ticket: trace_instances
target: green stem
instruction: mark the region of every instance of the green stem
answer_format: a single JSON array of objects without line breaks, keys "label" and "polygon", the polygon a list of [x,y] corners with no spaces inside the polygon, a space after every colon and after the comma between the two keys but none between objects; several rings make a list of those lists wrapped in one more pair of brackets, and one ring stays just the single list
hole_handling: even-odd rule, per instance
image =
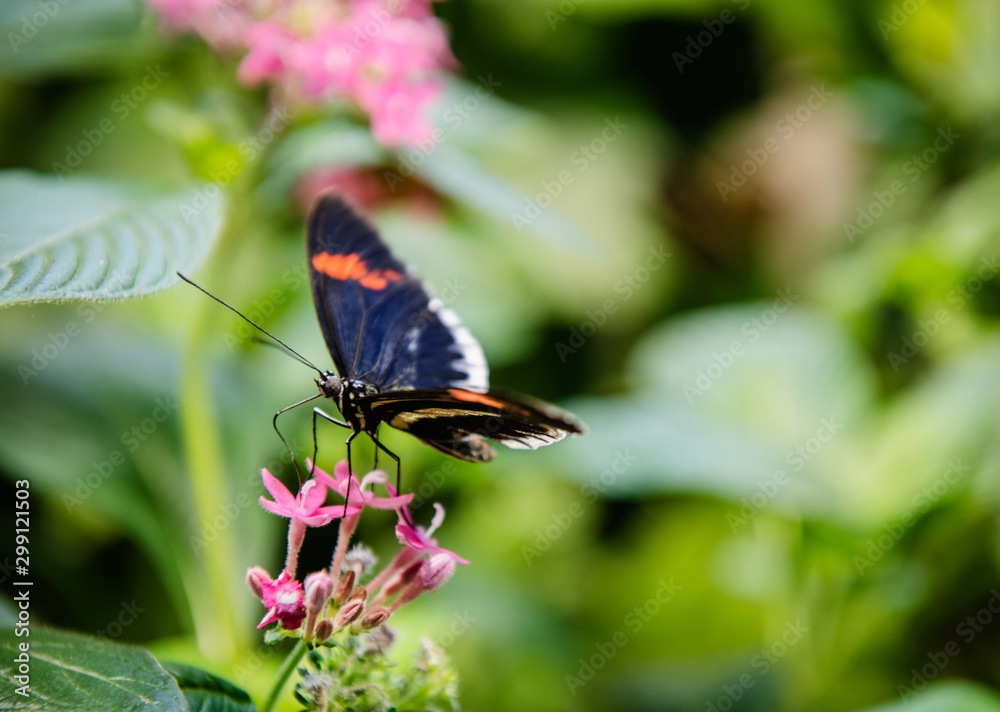
[{"label": "green stem", "polygon": [[280,694],[285,686],[293,671],[304,656],[308,649],[308,645],[304,641],[300,639],[284,661],[276,676],[273,688],[265,704],[260,712],[271,712],[277,704]]},{"label": "green stem", "polygon": [[[208,322],[203,305],[198,305],[189,317],[192,325],[184,351],[184,364],[181,380],[181,423],[197,522],[211,522],[225,504],[224,461],[222,453],[221,438],[212,407],[210,381],[208,377],[205,353],[201,346],[207,340]],[[236,650],[241,649],[246,642],[246,635],[237,625],[237,616],[233,603],[235,596],[233,581],[239,580],[233,563],[236,559],[232,527],[221,529],[215,540],[207,543],[195,558],[194,565],[197,573],[191,583],[201,590],[191,598],[200,649],[215,660],[231,660]]]}]

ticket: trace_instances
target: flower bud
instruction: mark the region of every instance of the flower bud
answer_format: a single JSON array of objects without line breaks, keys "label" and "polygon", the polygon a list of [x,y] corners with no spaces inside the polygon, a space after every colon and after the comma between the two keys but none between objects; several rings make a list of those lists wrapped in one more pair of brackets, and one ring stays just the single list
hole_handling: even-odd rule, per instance
[{"label": "flower bud", "polygon": [[336,605],[343,603],[351,594],[354,588],[356,577],[354,570],[348,570],[343,573],[333,594],[333,600]]},{"label": "flower bud", "polygon": [[330,638],[334,631],[334,623],[330,618],[325,618],[316,623],[313,639],[317,642],[323,642],[329,638]]},{"label": "flower bud", "polygon": [[304,585],[304,604],[308,612],[313,613],[318,613],[322,608],[330,597],[333,589],[333,581],[324,569],[308,575],[305,580]]},{"label": "flower bud", "polygon": [[362,617],[360,625],[362,629],[369,630],[381,626],[389,617],[391,613],[389,609],[383,606],[375,606]]},{"label": "flower bud", "polygon": [[431,592],[436,590],[449,580],[454,573],[456,565],[455,559],[445,554],[434,554],[427,561],[427,565],[420,570],[418,579],[424,592]]},{"label": "flower bud", "polygon": [[335,617],[333,622],[334,628],[338,630],[352,623],[360,617],[364,609],[365,603],[363,599],[352,598],[339,610]]},{"label": "flower bud", "polygon": [[249,587],[254,595],[260,599],[264,599],[264,586],[273,582],[268,573],[261,567],[256,566],[248,569],[246,579]]}]

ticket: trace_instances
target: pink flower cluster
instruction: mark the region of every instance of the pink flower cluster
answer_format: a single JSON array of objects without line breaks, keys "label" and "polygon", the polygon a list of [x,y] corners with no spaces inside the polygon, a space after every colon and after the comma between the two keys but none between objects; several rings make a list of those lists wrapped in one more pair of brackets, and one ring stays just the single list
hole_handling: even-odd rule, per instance
[{"label": "pink flower cluster", "polygon": [[[264,485],[274,499],[260,498],[260,504],[269,512],[289,518],[288,550],[285,567],[275,580],[259,566],[248,570],[247,581],[254,594],[262,600],[267,611],[258,628],[278,622],[285,631],[295,631],[304,639],[322,642],[341,629],[370,630],[378,627],[400,606],[427,592],[436,590],[451,577],[457,563],[470,563],[453,552],[438,546],[432,535],[444,519],[444,510],[438,503],[430,529],[414,526],[408,508],[413,495],[400,495],[387,483],[385,472],[373,471],[360,480],[349,474],[346,462],[342,461],[335,467],[333,476],[313,467],[314,477],[303,484],[294,497],[266,468],[263,472]],[[362,585],[361,581],[366,575],[366,549],[352,556],[347,547],[365,507],[377,509],[395,509],[398,515],[397,536],[403,547],[383,570]],[[324,526],[340,518],[338,541],[329,568],[310,573],[301,584],[296,578],[298,554],[307,527]],[[345,504],[324,505],[328,488],[345,499]],[[373,489],[380,484],[387,492],[387,496],[377,495]]]},{"label": "pink flower cluster", "polygon": [[444,27],[431,11],[432,0],[147,0],[162,15],[168,28],[196,32],[217,50],[225,52],[247,51],[238,68],[239,81],[252,87],[267,81],[279,87],[290,100],[317,102],[348,99],[369,117],[373,134],[380,143],[391,148],[428,139],[432,130],[425,116],[428,106],[441,94],[440,70],[455,65]]}]

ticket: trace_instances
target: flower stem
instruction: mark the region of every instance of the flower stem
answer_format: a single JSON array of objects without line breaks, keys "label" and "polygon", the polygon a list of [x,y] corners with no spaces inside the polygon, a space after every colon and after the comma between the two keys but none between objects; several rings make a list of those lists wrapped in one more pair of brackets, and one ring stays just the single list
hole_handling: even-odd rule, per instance
[{"label": "flower stem", "polygon": [[[180,413],[182,433],[197,521],[210,522],[225,502],[224,468],[220,433],[214,413],[208,374],[202,345],[207,341],[210,328],[205,306],[198,301],[195,312],[188,317],[191,328],[184,348],[180,396],[182,407]],[[219,532],[218,539],[205,548],[204,555],[196,558],[195,565],[198,569],[188,584],[199,647],[209,657],[219,660],[231,659],[237,649],[244,647],[246,635],[236,622],[239,618],[239,606],[234,606],[233,582],[236,574],[233,530],[229,528]]]},{"label": "flower stem", "polygon": [[308,649],[308,645],[303,640],[299,640],[284,661],[275,677],[274,685],[268,698],[260,712],[271,712],[275,709],[280,695],[288,680],[298,664],[304,656]]},{"label": "flower stem", "polygon": [[291,577],[295,578],[296,574],[298,555],[304,538],[306,527],[305,522],[292,516],[289,523],[287,553],[285,566],[284,570],[288,572]]},{"label": "flower stem", "polygon": [[335,550],[329,571],[331,577],[338,581],[341,574],[341,567],[351,538],[361,515],[350,515],[341,520],[338,538]]}]

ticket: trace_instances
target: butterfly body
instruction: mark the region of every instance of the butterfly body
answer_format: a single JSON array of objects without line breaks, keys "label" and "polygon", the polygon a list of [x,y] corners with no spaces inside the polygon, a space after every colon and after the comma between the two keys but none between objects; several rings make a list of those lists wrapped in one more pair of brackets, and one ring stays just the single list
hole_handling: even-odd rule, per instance
[{"label": "butterfly body", "polygon": [[574,417],[550,404],[489,389],[487,365],[481,347],[455,314],[429,292],[389,250],[373,228],[336,195],[324,195],[313,205],[307,223],[307,248],[312,289],[319,323],[338,373],[326,370],[316,381],[320,394],[334,402],[346,422],[340,422],[316,408],[318,415],[352,430],[347,442],[365,431],[379,448],[398,461],[377,439],[381,423],[410,433],[440,451],[457,458],[475,462],[490,461],[496,454],[487,439],[520,449],[533,449],[585,430]]}]

